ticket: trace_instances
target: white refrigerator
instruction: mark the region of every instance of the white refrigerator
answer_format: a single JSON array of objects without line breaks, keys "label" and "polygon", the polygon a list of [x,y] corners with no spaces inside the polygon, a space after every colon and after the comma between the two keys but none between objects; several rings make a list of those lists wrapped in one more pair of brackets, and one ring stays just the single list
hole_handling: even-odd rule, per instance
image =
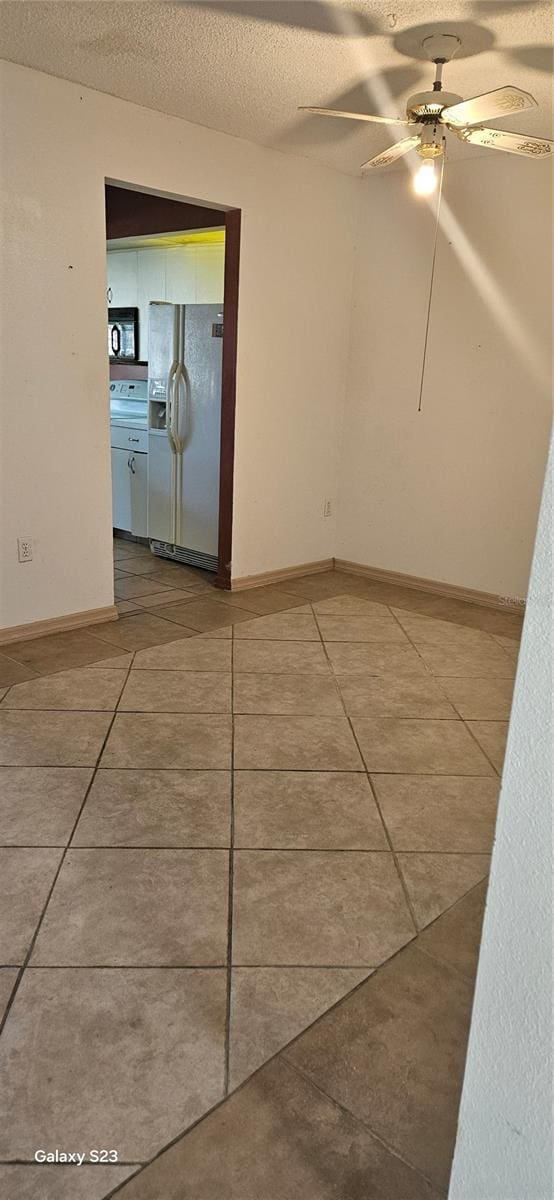
[{"label": "white refrigerator", "polygon": [[149,307],[148,392],[148,536],[154,553],[211,570],[217,570],[223,313],[222,305],[206,304],[175,305],[163,302],[152,302]]}]

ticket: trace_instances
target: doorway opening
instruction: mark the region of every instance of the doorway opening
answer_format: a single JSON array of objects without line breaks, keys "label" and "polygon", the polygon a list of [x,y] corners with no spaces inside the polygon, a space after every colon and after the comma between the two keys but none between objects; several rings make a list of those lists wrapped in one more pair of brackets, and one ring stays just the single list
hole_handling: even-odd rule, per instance
[{"label": "doorway opening", "polygon": [[107,181],[105,188],[106,209],[108,340],[110,379],[114,529],[148,544],[160,558],[206,569],[215,587],[231,588],[233,482],[240,239],[240,210],[211,207],[197,201],[179,200],[140,190],[121,182]]}]

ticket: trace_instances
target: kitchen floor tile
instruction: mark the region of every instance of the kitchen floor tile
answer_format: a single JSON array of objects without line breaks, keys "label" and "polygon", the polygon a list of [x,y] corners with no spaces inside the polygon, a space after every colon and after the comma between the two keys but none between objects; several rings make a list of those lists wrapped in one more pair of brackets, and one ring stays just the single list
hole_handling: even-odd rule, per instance
[{"label": "kitchen floor tile", "polygon": [[96,775],[72,843],[76,846],[226,847],[230,844],[231,797],[231,777],[228,771],[134,770],[100,769]]},{"label": "kitchen floor tile", "polygon": [[136,1171],[136,1166],[84,1165],[77,1169],[70,1165],[40,1163],[40,1165],[18,1164],[0,1164],[0,1194],[12,1200],[103,1200],[107,1193],[106,1189],[111,1190],[120,1185]]},{"label": "kitchen floor tile", "polygon": [[252,614],[262,615],[275,613],[292,609],[297,609],[301,603],[298,596],[289,594],[284,591],[279,591],[273,587],[269,586],[249,589],[242,589],[235,592],[231,592],[222,590],[217,593],[217,598],[223,603],[235,605]]},{"label": "kitchen floor tile", "polygon": [[519,638],[499,635],[493,635],[495,640],[505,651],[513,659],[517,662],[519,655],[520,643]]},{"label": "kitchen floor tile", "polygon": [[191,714],[161,714],[123,713],[116,716],[101,762],[102,767],[136,768],[217,769],[231,769],[231,717]]},{"label": "kitchen floor tile", "polygon": [[190,591],[168,587],[163,591],[157,589],[151,594],[139,596],[139,603],[142,608],[160,608],[164,606],[175,604],[179,602],[193,599],[197,593]]},{"label": "kitchen floor tile", "polygon": [[213,574],[205,572],[183,563],[178,563],[162,557],[150,554],[148,559],[141,559],[135,567],[125,564],[123,570],[135,570],[137,574],[155,575],[168,580],[171,586],[180,587],[187,587],[189,582],[192,584],[209,582],[215,578]]},{"label": "kitchen floor tile", "polygon": [[321,642],[265,641],[235,640],[233,661],[235,672],[242,673],[313,675],[330,675],[329,665]]},{"label": "kitchen floor tile", "polygon": [[325,715],[330,714],[342,715],[343,708],[335,682],[332,677],[267,674],[245,674],[235,673],[233,687],[233,711],[237,713]]},{"label": "kitchen floor tile", "polygon": [[223,639],[232,640],[233,633],[233,629],[230,625],[226,627],[220,627],[200,633],[196,633],[196,638],[202,640]]},{"label": "kitchen floor tile", "polygon": [[127,652],[121,654],[113,653],[110,657],[100,659],[89,666],[79,669],[87,671],[89,670],[108,669],[126,670],[132,665],[134,657],[134,652]]},{"label": "kitchen floor tile", "polygon": [[381,677],[359,674],[336,676],[346,711],[351,716],[381,716],[446,719],[458,717],[456,711],[446,699],[439,683],[430,676],[419,676],[396,678],[392,676]]},{"label": "kitchen floor tile", "polygon": [[113,714],[70,712],[40,712],[0,711],[0,765],[17,766],[93,766],[99,757]]},{"label": "kitchen floor tile", "polygon": [[321,634],[325,642],[339,642],[402,643],[409,645],[407,636],[392,615],[383,607],[382,612],[376,615],[367,616],[358,614],[346,615],[318,615],[318,623]]},{"label": "kitchen floor tile", "polygon": [[233,962],[237,965],[280,965],[375,966],[393,954],[415,934],[392,855],[386,853],[236,850],[234,856]]},{"label": "kitchen floor tile", "polygon": [[439,681],[441,688],[458,712],[460,716],[466,720],[471,719],[496,721],[509,719],[511,709],[513,686],[513,680],[501,678],[474,678],[466,679],[441,677]]},{"label": "kitchen floor tile", "polygon": [[86,670],[78,668],[14,685],[0,705],[1,709],[46,710],[91,710],[114,711],[126,678],[126,670],[90,668]]},{"label": "kitchen floor tile", "polygon": [[483,880],[460,900],[422,931],[417,940],[417,945],[437,959],[456,968],[473,981],[477,967],[481,938],[482,924],[486,900],[488,880]]},{"label": "kitchen floor tile", "polygon": [[242,623],[235,631],[235,638],[242,639],[288,641],[309,641],[320,642],[320,637],[318,628],[310,609],[300,608],[251,619]]},{"label": "kitchen floor tile", "polygon": [[163,615],[166,619],[179,625],[183,625],[197,632],[204,632],[219,626],[231,625],[246,620],[250,620],[252,614],[237,607],[222,604],[216,600],[202,597],[173,605],[166,605],[163,609]]},{"label": "kitchen floor tile", "polygon": [[367,969],[329,968],[262,968],[248,967],[232,969],[230,1049],[230,1086],[232,1090],[328,1009],[369,975]]},{"label": "kitchen floor tile", "polygon": [[[111,652],[105,641],[111,639],[111,630],[117,628],[118,622],[111,621],[97,624],[93,626],[95,632],[92,636],[88,631],[77,630],[22,640],[9,644],[10,656],[23,665],[41,674],[50,673],[86,665],[101,658],[107,658]],[[118,653],[117,649],[112,653]]]},{"label": "kitchen floor tile", "polygon": [[17,967],[10,968],[8,967],[0,967],[0,1021],[2,1020],[11,996],[12,991],[18,977],[19,972]]},{"label": "kitchen floor tile", "polygon": [[148,669],[170,671],[203,671],[226,672],[231,670],[232,653],[231,645],[216,639],[207,638],[203,639],[196,636],[188,640],[181,640],[137,652],[134,662],[134,668],[142,670]]},{"label": "kitchen floor tile", "polygon": [[455,1139],[472,999],[472,985],[450,968],[431,959],[414,945],[403,950],[283,1053],[286,1059],[299,1067],[322,1090],[374,1131],[394,1152],[433,1181],[443,1194],[447,1187]]},{"label": "kitchen floor tile", "polygon": [[185,568],[174,568],[172,564],[167,568],[159,568],[154,572],[149,573],[148,578],[158,583],[160,587],[165,587],[175,589],[184,589],[192,600],[204,595],[208,598],[214,597],[215,591],[212,583],[206,579],[197,577],[197,573],[190,574],[185,570],[185,575],[176,572],[181,572]]},{"label": "kitchen floor tile", "polygon": [[377,773],[471,775],[493,775],[492,768],[461,721],[396,719],[375,718],[371,719],[353,718],[352,723],[368,771]]},{"label": "kitchen floor tile", "polygon": [[13,1100],[0,1128],[0,1153],[3,1158],[32,1160],[36,1147],[116,1147],[122,1161],[135,1162],[147,1159],[223,1097],[223,1081],[226,972],[213,970],[73,969],[27,970],[9,1015],[2,1040],[7,1089]]},{"label": "kitchen floor tile", "polygon": [[417,649],[424,661],[435,676],[445,676],[467,678],[480,678],[486,675],[489,679],[498,678],[513,679],[516,664],[502,648],[491,639],[490,645],[445,647],[428,643],[417,643]]},{"label": "kitchen floor tile", "polygon": [[23,767],[0,767],[0,840],[4,845],[25,846],[63,846],[67,842],[92,777],[92,770],[87,768]]},{"label": "kitchen floor tile", "polygon": [[365,774],[315,771],[236,771],[234,786],[235,847],[261,847],[291,849],[386,850],[388,845],[379,814]]},{"label": "kitchen floor tile", "polygon": [[387,606],[367,599],[362,596],[350,594],[345,594],[318,600],[313,603],[313,609],[317,617],[330,615],[343,617],[356,616],[371,618],[371,617],[390,616],[390,612]]},{"label": "kitchen floor tile", "polygon": [[195,1200],[290,1200],[297,1197],[316,1200],[438,1200],[438,1194],[423,1178],[385,1148],[383,1144],[279,1058],[265,1067],[258,1075],[124,1187],[119,1200],[183,1200],[187,1192]]},{"label": "kitchen floor tile", "polygon": [[36,677],[36,673],[32,670],[18,662],[9,658],[3,654],[0,654],[0,687],[6,687]]},{"label": "kitchen floor tile", "polygon": [[216,966],[225,964],[227,952],[227,915],[229,856],[226,850],[109,849],[70,849],[67,853],[46,912],[31,959],[31,966]]},{"label": "kitchen floor tile", "polygon": [[175,576],[184,569],[176,565],[167,563],[148,552],[147,554],[135,555],[123,561],[120,561],[120,568],[127,574],[131,573],[137,578],[142,577],[146,578],[157,573],[164,573],[169,577],[170,572]]},{"label": "kitchen floor tile", "polygon": [[[523,617],[516,613],[502,612],[486,607],[468,603],[463,605],[463,614],[460,606],[456,616],[451,617],[450,612],[445,611],[445,619],[452,619],[461,624],[487,632],[493,636],[498,635],[520,637],[522,627]],[[454,602],[446,602],[449,606]]]},{"label": "kitchen floor tile", "polygon": [[477,721],[468,721],[468,727],[483,750],[498,772],[502,773],[508,730],[508,722],[483,720]]},{"label": "kitchen floor tile", "polygon": [[327,653],[333,669],[338,675],[365,674],[377,676],[391,675],[395,677],[422,675],[428,675],[427,668],[418,654],[409,644],[387,643],[363,643],[329,642],[326,646]]},{"label": "kitchen floor tile", "polygon": [[[282,589],[288,593],[302,597],[307,601],[315,601],[344,594],[347,589],[345,578],[334,571],[329,571],[283,581]],[[277,590],[281,590],[277,584]]]},{"label": "kitchen floor tile", "polygon": [[486,854],[471,854],[399,853],[398,863],[404,879],[419,929],[424,928],[487,876],[491,857]]},{"label": "kitchen floor tile", "polygon": [[61,848],[11,848],[0,848],[0,963],[7,966],[22,964],[27,954],[63,852]]},{"label": "kitchen floor tile", "polygon": [[162,619],[151,612],[142,611],[134,615],[125,616],[108,627],[102,626],[102,639],[113,644],[120,653],[122,649],[137,650],[194,635],[194,630]]},{"label": "kitchen floor tile", "polygon": [[372,783],[394,850],[487,853],[491,850],[494,834],[499,787],[498,779],[492,778],[403,775],[374,775]]},{"label": "kitchen floor tile", "polygon": [[485,632],[452,622],[409,612],[394,607],[393,612],[410,639],[415,643],[427,644],[441,646],[446,649],[458,647],[462,650],[465,646],[470,649],[482,647],[489,648],[493,643],[491,637]]},{"label": "kitchen floor tile", "polygon": [[119,711],[175,712],[192,713],[231,713],[231,673],[182,671],[131,670],[119,706]]},{"label": "kitchen floor tile", "polygon": [[136,601],[116,600],[115,605],[119,616],[123,616],[128,615],[142,611],[141,606]]},{"label": "kitchen floor tile", "polygon": [[113,554],[114,560],[128,559],[146,557],[149,561],[152,556],[149,546],[128,539],[120,538],[114,538],[113,549]]},{"label": "kitchen floor tile", "polygon": [[158,583],[150,581],[147,575],[143,575],[137,576],[129,575],[115,581],[114,588],[115,598],[121,600],[125,600],[136,599],[140,601],[140,597],[155,594],[159,594],[163,589]]},{"label": "kitchen floor tile", "polygon": [[234,764],[237,769],[314,770],[363,770],[363,765],[346,717],[335,717],[235,716],[235,753]]}]

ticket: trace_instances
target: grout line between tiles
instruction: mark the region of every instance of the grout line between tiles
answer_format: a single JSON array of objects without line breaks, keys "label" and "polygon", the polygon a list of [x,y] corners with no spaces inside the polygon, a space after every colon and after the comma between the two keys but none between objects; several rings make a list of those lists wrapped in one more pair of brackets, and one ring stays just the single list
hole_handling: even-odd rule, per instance
[{"label": "grout line between tiles", "polygon": [[[49,963],[33,964],[26,967],[26,971],[65,970],[84,970],[89,971],[104,970],[131,971],[206,971],[227,972],[226,961],[216,964],[197,963],[189,964],[178,963],[174,964],[160,963],[147,964],[141,963],[90,963],[86,964],[64,963]],[[383,962],[373,963],[294,963],[271,962],[267,963],[235,963],[232,969],[249,970],[319,970],[341,971],[359,970],[373,972],[383,965]],[[18,969],[20,964],[0,964],[0,969]]]},{"label": "grout line between tiles", "polygon": [[[139,766],[115,766],[94,768],[101,770],[144,771],[160,771],[221,772],[230,769],[225,767],[164,767],[148,764]],[[13,763],[1,763],[0,768],[21,769],[34,768],[64,770],[73,770],[77,768],[93,768],[95,763],[74,762],[70,763],[35,762],[29,763],[17,762]],[[314,774],[313,768],[245,767],[247,768],[235,768],[235,772],[283,773]],[[394,771],[389,769],[385,771],[371,770],[371,775],[411,775],[428,778],[452,778],[452,772],[418,772]],[[325,773],[338,774],[368,774],[364,765],[357,768],[325,768]],[[480,778],[491,778],[490,775],[467,773],[456,777],[461,779]],[[218,716],[229,716],[232,714],[214,714]],[[205,714],[187,714],[191,715],[207,715]],[[140,715],[149,715],[142,712]],[[180,713],[175,715],[188,715]]]},{"label": "grout line between tiles", "polygon": [[[392,856],[410,919],[416,934],[418,933],[418,927],[413,907],[398,860],[379,802],[368,771],[365,762],[357,736],[354,729],[352,719],[347,712],[345,703],[337,683],[337,689],[339,693],[345,716],[347,720],[361,760],[364,765],[368,785],[376,807],[389,850]],[[322,636],[322,643],[325,654],[327,655],[326,646]],[[317,614],[314,614],[318,628]]]},{"label": "grout line between tiles", "polygon": [[437,1185],[417,1167],[400,1153],[398,1149],[386,1141],[366,1122],[361,1119],[358,1115],[320,1086],[313,1077],[301,1069],[296,1063],[292,1061],[283,1053],[283,1060],[290,1069],[307,1083],[345,1116],[346,1116],[361,1128],[380,1144],[389,1154],[401,1162],[420,1178],[424,1180],[429,1186],[437,1191]]},{"label": "grout line between tiles", "polygon": [[[115,712],[114,710],[95,762],[93,771],[71,830],[69,838],[62,853],[58,866],[49,889],[32,938],[23,962],[20,966],[19,972],[6,1007],[0,1022],[0,1038],[2,1034],[26,968],[29,963],[43,920],[73,837],[86,803],[95,778],[97,769],[115,719]],[[121,688],[122,692],[132,665],[132,659],[126,671]]]},{"label": "grout line between tiles", "polygon": [[[257,1075],[271,1062],[281,1056],[285,1062],[290,1063],[286,1053],[289,1048],[296,1042],[310,1029],[316,1026],[327,1017],[329,1013],[347,1003],[353,994],[368,982],[367,976],[345,995],[321,1014],[312,1022],[273,1055],[263,1063],[234,1089],[230,1094],[230,1096],[237,1094]],[[187,1137],[199,1125],[225,1104],[229,1096],[224,1096],[215,1105],[194,1122],[187,1128],[183,1130],[156,1152],[149,1161],[143,1164],[135,1174],[130,1178],[135,1178],[139,1175],[149,1166],[160,1158],[173,1146]],[[374,969],[374,975],[410,946],[417,946],[417,937],[415,934],[407,943],[386,960]],[[110,1200],[122,1191],[124,1186],[131,1180],[127,1179],[121,1184],[116,1186],[103,1200]],[[449,964],[441,963],[444,969],[452,969]],[[377,1140],[382,1141],[370,1129],[369,1131]],[[458,899],[449,908],[454,908],[459,901]],[[426,928],[430,927],[436,922],[432,921]],[[332,1102],[336,1103],[332,1097],[328,1097]],[[349,1110],[346,1110],[353,1118],[355,1114],[350,1114]],[[434,920],[439,920],[442,913]],[[392,1153],[397,1157],[396,1152],[391,1150]],[[382,1143],[387,1149],[386,1143]],[[473,887],[470,891],[474,891]]]},{"label": "grout line between tiles", "polygon": [[[497,778],[501,778],[503,772],[498,770],[487,753],[478,741],[473,732],[469,727],[468,720],[459,715],[459,720],[461,721],[472,740],[489,763],[493,770]],[[418,645],[406,634],[407,637],[416,652],[424,662],[423,658],[418,649]],[[452,678],[447,676],[434,676],[439,686],[446,696],[446,693],[440,684],[440,678]],[[509,655],[504,651],[507,662],[511,662]],[[401,623],[393,612],[394,617],[402,629]],[[462,679],[467,677],[455,677]]]},{"label": "grout line between tiles", "polygon": [[[229,853],[230,845],[204,844],[181,845],[173,844],[135,843],[127,844],[114,842],[110,843],[73,843],[69,848],[63,844],[41,843],[0,843],[0,849],[58,849],[71,848],[72,852],[93,850],[156,851],[180,852],[203,851]],[[314,846],[302,847],[294,846],[240,845],[234,844],[234,852],[294,854],[346,854],[369,855],[390,854],[391,850],[380,847],[334,847]],[[486,850],[449,850],[437,849],[430,850],[396,847],[396,852],[405,855],[413,854],[418,856],[438,854],[442,857],[450,855],[457,857],[490,856],[490,848]]]}]

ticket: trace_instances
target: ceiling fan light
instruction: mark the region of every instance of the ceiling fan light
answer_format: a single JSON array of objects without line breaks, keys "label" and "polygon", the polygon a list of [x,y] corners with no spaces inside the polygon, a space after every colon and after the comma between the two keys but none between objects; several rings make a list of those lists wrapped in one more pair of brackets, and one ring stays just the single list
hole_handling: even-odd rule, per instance
[{"label": "ceiling fan light", "polygon": [[417,170],[413,178],[413,186],[416,194],[422,196],[429,196],[434,192],[437,186],[438,178],[433,159],[426,159]]}]

